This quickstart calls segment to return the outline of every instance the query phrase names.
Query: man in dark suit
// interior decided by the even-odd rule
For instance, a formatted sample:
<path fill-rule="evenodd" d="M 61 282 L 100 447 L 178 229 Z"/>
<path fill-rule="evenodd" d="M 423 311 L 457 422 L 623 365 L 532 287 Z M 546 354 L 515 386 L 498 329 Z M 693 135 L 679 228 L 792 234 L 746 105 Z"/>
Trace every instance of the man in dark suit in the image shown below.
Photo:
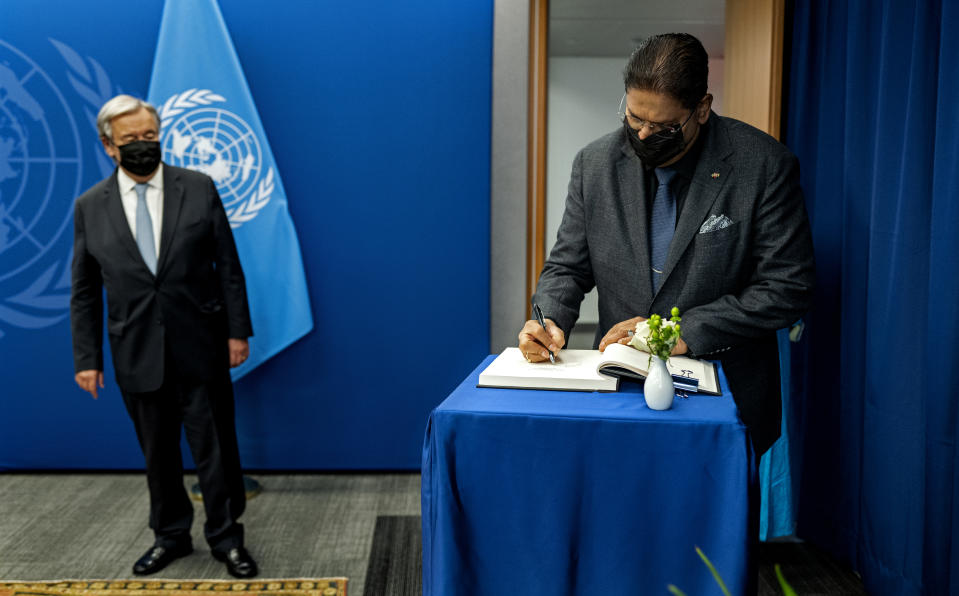
<path fill-rule="evenodd" d="M 225 562 L 230 573 L 238 577 L 255 577 L 258 567 L 243 546 L 243 526 L 237 522 L 246 504 L 235 429 L 233 392 L 228 368 L 241 364 L 249 355 L 248 338 L 252 333 L 243 274 L 226 214 L 212 179 L 202 174 L 160 163 L 159 119 L 152 105 L 123 94 L 108 101 L 99 112 L 97 126 L 105 151 L 119 165 L 113 174 L 84 193 L 76 202 L 71 314 L 76 383 L 96 399 L 98 387 L 103 387 L 103 289 L 107 299 L 107 327 L 117 381 L 145 458 L 150 498 L 150 526 L 155 534 L 155 544 L 133 565 L 135 575 L 152 574 L 192 551 L 190 532 L 194 509 L 184 489 L 180 439 L 183 428 L 195 462 L 207 518 L 203 531 L 214 557 Z"/>
<path fill-rule="evenodd" d="M 542 361 L 565 344 L 585 293 L 597 287 L 600 319 L 595 345 L 601 350 L 613 342 L 627 343 L 629 330 L 654 313 L 667 318 L 673 305 L 681 309 L 683 334 L 673 353 L 721 360 L 742 419 L 749 429 L 758 454 L 770 448 L 781 432 L 781 399 L 776 331 L 795 322 L 809 305 L 815 276 L 810 228 L 799 184 L 798 161 L 785 147 L 755 127 L 711 112 L 712 96 L 707 93 L 708 57 L 699 40 L 685 33 L 651 36 L 631 55 L 624 74 L 623 127 L 582 148 L 574 161 L 565 210 L 554 247 L 544 267 L 533 300 L 546 313 L 548 333 L 534 320 L 527 321 L 519 335 L 519 347 L 530 361 Z"/>

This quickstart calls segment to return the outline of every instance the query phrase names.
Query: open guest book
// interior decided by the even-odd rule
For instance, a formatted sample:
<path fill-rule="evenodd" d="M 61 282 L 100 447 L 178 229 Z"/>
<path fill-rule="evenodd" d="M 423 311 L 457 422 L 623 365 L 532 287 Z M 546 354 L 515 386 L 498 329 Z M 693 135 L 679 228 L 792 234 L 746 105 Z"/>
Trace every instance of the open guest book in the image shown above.
<path fill-rule="evenodd" d="M 644 381 L 648 373 L 649 354 L 621 344 L 611 344 L 605 351 L 565 349 L 556 353 L 556 365 L 549 362 L 527 363 L 518 347 L 506 348 L 479 376 L 478 387 L 486 387 L 586 391 L 617 391 L 620 378 Z M 721 395 L 715 364 L 711 362 L 673 355 L 667 362 L 667 367 L 674 380 L 676 390 L 714 395 Z"/>

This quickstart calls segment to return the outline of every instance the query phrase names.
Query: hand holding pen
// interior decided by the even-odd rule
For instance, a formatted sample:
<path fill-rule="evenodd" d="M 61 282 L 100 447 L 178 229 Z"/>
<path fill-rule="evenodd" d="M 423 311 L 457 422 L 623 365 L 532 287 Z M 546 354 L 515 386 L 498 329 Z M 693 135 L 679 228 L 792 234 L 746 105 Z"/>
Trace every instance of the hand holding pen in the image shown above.
<path fill-rule="evenodd" d="M 533 309 L 535 318 L 527 321 L 519 335 L 519 348 L 528 362 L 541 362 L 547 360 L 555 363 L 555 355 L 565 344 L 565 336 L 563 332 L 551 319 L 545 318 L 538 305 L 534 304 Z"/>

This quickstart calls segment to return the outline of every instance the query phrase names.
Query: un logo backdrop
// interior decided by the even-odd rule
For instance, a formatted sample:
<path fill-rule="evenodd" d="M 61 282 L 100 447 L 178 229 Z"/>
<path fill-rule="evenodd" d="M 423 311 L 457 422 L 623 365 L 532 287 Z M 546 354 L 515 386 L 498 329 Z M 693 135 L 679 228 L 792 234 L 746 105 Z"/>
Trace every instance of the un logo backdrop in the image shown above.
<path fill-rule="evenodd" d="M 0 370 L 5 380 L 0 413 L 0 468 L 67 467 L 101 456 L 99 451 L 116 453 L 118 467 L 139 467 L 135 441 L 131 441 L 112 377 L 112 368 L 107 364 L 107 390 L 96 403 L 74 386 L 69 317 L 74 199 L 109 173 L 115 168 L 99 144 L 94 119 L 102 103 L 123 90 L 114 81 L 117 70 L 108 71 L 101 60 L 118 58 L 109 51 L 95 57 L 77 47 L 105 47 L 80 28 L 68 42 L 44 34 L 48 32 L 17 18 L 17 5 L 11 5 L 0 27 L 0 355 Z M 104 440 L 103 444 L 88 451 L 63 447 L 80 441 L 92 431 Z M 144 60 L 148 60 L 149 44 L 144 44 Z"/>
<path fill-rule="evenodd" d="M 63 91 L 43 67 L 14 45 L 0 39 L 0 342 L 10 329 L 38 330 L 60 322 L 68 316 L 70 277 L 70 248 L 73 199 L 87 186 L 113 169 L 90 129 L 100 105 L 116 93 L 106 72 L 95 59 L 82 57 L 69 46 L 56 40 L 48 40 L 63 60 L 59 66 L 68 83 Z M 74 115 L 79 110 L 80 127 Z"/>
<path fill-rule="evenodd" d="M 40 329 L 59 322 L 67 316 L 70 279 L 68 242 L 59 242 L 72 235 L 66 232 L 72 220 L 72 202 L 82 189 L 84 157 L 81 137 L 68 100 L 46 71 L 26 54 L 7 42 L 0 40 L 0 342 L 10 328 Z M 97 94 L 89 87 L 88 99 Z M 75 64 L 86 66 L 79 57 Z M 61 44 L 64 51 L 73 52 Z M 80 79 L 73 77 L 80 87 Z"/>
<path fill-rule="evenodd" d="M 419 466 L 424 424 L 430 410 L 487 354 L 489 339 L 489 147 L 492 1 L 381 3 L 374 12 L 360 3 L 278 2 L 265 12 L 257 2 L 220 2 L 269 135 L 258 147 L 246 135 L 246 125 L 259 129 L 232 87 L 207 79 L 171 84 L 155 97 L 159 108 L 176 94 L 163 147 L 169 161 L 209 172 L 217 181 L 237 234 L 252 237 L 243 267 L 267 271 L 290 263 L 271 258 L 278 215 L 289 208 L 296 221 L 316 329 L 236 383 L 238 431 L 244 465 L 265 469 L 413 469 Z M 73 2 L 69 0 L 3 0 L 0 15 L 0 194 L 2 234 L 0 253 L 0 469 L 140 469 L 143 461 L 105 353 L 106 388 L 96 402 L 74 385 L 68 305 L 73 200 L 113 169 L 99 144 L 93 119 L 103 101 L 121 91 L 146 98 L 158 48 L 164 0 Z M 436 340 L 423 326 L 442 320 L 456 320 L 462 344 L 424 375 L 416 374 Z M 384 333 L 402 339 L 403 349 L 374 354 L 377 375 L 370 377 L 369 344 Z M 390 126 L 385 128 L 368 116 L 381 108 L 383 88 L 391 92 Z M 285 315 L 287 290 L 278 284 L 268 287 L 278 312 Z M 201 59 L 204 37 L 195 37 L 198 46 L 178 46 Z M 275 329 L 261 325 L 253 340 L 260 342 Z M 370 138 L 394 151 L 371 151 Z"/>

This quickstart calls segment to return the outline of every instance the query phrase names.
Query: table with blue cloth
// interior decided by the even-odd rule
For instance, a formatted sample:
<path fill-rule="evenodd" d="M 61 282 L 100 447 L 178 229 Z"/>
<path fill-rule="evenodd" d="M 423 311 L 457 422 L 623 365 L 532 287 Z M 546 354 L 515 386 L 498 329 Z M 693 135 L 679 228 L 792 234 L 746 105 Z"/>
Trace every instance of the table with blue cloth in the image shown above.
<path fill-rule="evenodd" d="M 668 594 L 667 585 L 672 583 L 691 596 L 722 593 L 695 549 L 698 545 L 711 560 L 733 594 L 742 594 L 755 585 L 752 557 L 757 528 L 749 507 L 758 507 L 755 453 L 720 370 L 721 396 L 677 397 L 670 411 L 652 411 L 644 403 L 641 384 L 622 382 L 618 393 L 547 391 L 477 388 L 479 373 L 494 359 L 490 355 L 431 413 L 426 432 L 422 464 L 423 579 L 425 596 L 488 594 L 559 595 L 623 595 Z"/>

